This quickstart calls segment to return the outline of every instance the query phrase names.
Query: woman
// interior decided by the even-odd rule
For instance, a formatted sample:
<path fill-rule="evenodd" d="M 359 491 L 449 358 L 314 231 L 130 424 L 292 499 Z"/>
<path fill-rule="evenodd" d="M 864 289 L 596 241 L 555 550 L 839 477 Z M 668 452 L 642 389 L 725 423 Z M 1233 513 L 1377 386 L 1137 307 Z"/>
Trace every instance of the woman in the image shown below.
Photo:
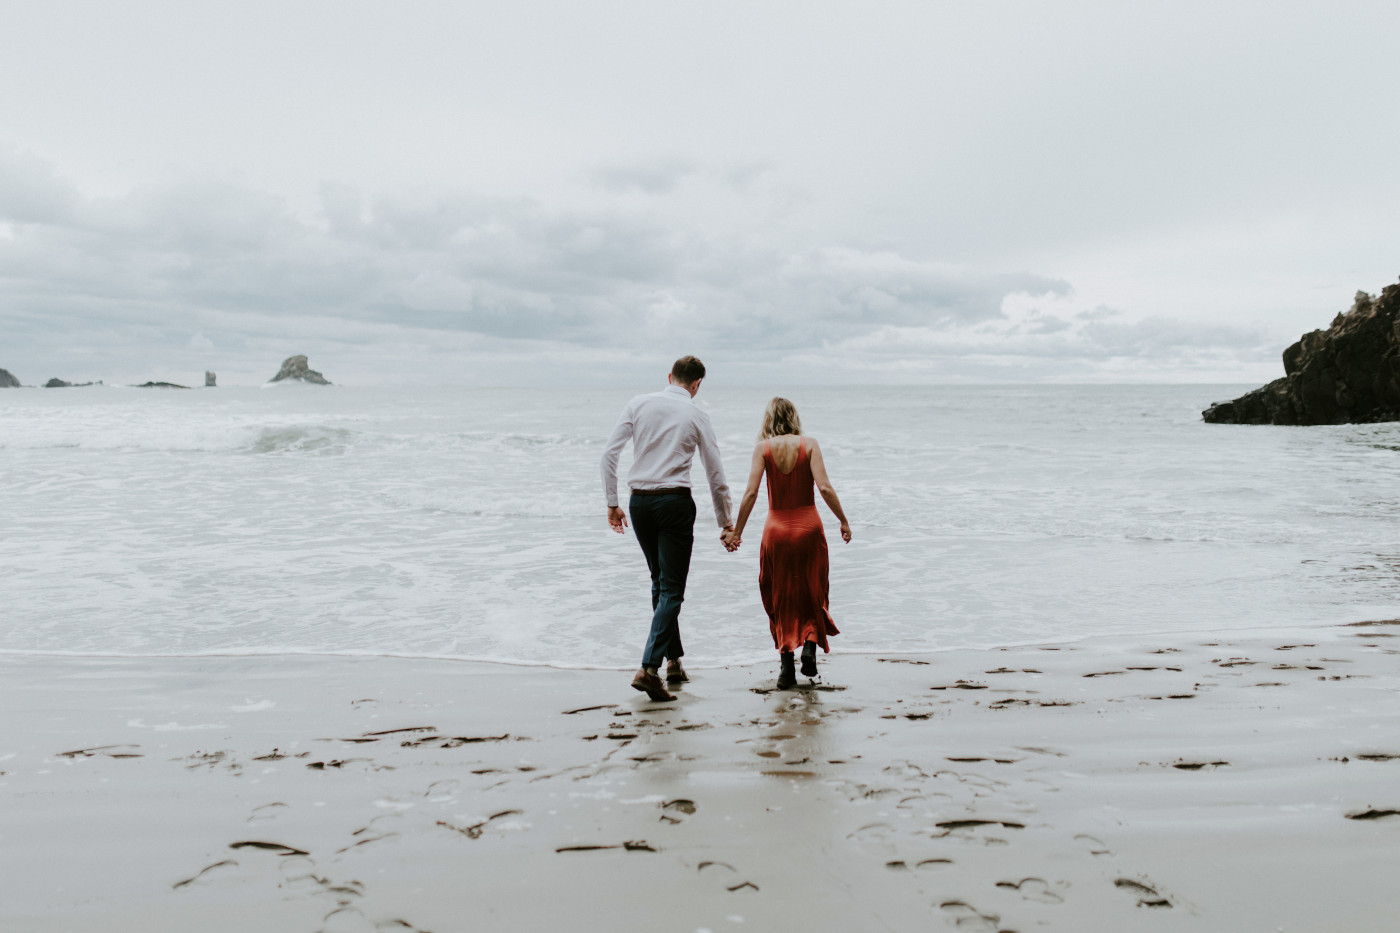
<path fill-rule="evenodd" d="M 828 635 L 839 634 L 828 611 L 828 549 L 823 527 L 815 506 L 814 486 L 839 521 L 842 541 L 851 541 L 851 529 L 825 470 L 821 449 L 815 439 L 802 436 L 800 420 L 792 401 L 775 397 L 767 406 L 734 530 L 724 537 L 731 551 L 740 545 L 745 525 L 757 499 L 760 481 L 767 476 L 769 510 L 760 547 L 759 586 L 774 642 L 780 653 L 779 689 L 791 689 L 796 683 L 794 652 L 801 647 L 803 675 L 814 678 L 817 674 L 816 647 L 829 654 Z"/>

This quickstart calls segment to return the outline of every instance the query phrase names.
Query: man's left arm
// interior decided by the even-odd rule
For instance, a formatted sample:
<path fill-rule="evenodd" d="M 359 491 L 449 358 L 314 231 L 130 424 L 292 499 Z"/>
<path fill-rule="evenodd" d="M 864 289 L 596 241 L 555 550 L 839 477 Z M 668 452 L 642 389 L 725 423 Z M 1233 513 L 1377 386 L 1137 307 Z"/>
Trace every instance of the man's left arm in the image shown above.
<path fill-rule="evenodd" d="M 716 438 L 707 417 L 701 416 L 697 421 L 699 437 L 698 452 L 707 477 L 718 525 L 726 531 L 732 528 L 731 499 Z"/>

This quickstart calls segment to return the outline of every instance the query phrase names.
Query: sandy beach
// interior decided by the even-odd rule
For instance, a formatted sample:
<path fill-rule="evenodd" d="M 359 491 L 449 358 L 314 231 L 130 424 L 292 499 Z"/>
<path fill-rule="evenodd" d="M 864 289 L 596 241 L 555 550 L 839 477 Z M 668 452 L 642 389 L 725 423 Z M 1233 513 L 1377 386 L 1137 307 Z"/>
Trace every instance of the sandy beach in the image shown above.
<path fill-rule="evenodd" d="M 901 656 L 830 655 L 817 686 L 774 692 L 775 663 L 697 671 L 673 704 L 657 704 L 628 689 L 626 673 L 368 657 L 228 657 L 185 659 L 5 658 L 0 693 L 5 722 L 0 758 L 0 927 L 7 931 L 284 931 L 647 930 L 1016 931 L 1346 931 L 1391 929 L 1400 913 L 1400 681 L 1395 671 L 1400 621 L 1280 634 L 1108 641 Z"/>

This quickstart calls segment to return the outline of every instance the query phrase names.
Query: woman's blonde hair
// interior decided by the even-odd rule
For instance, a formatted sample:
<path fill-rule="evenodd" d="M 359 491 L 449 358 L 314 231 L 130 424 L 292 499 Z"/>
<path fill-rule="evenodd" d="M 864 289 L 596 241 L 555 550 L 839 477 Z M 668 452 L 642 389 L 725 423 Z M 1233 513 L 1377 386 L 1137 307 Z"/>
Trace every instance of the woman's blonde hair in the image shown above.
<path fill-rule="evenodd" d="M 801 422 L 794 404 L 786 398 L 774 397 L 766 407 L 759 435 L 759 440 L 784 435 L 801 435 Z"/>

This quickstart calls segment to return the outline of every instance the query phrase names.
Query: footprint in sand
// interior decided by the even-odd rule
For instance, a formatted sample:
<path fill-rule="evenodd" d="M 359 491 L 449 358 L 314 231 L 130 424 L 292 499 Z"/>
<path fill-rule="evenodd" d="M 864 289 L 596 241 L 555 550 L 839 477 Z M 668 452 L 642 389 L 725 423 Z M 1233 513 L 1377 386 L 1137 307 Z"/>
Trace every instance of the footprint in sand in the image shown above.
<path fill-rule="evenodd" d="M 1174 763 L 1170 763 L 1173 768 L 1186 771 L 1197 771 L 1208 768 L 1216 768 L 1229 766 L 1229 761 L 1191 762 L 1179 760 Z"/>
<path fill-rule="evenodd" d="M 102 756 L 116 759 L 143 758 L 142 754 L 130 751 L 123 751 L 127 749 L 137 749 L 140 745 L 124 744 L 122 745 L 112 745 L 78 749 L 57 753 L 56 757 L 74 759 Z"/>
<path fill-rule="evenodd" d="M 862 842 L 886 843 L 894 829 L 890 823 L 878 822 L 863 826 L 848 835 L 847 838 Z"/>
<path fill-rule="evenodd" d="M 920 817 L 931 819 L 937 815 L 946 811 L 953 803 L 952 795 L 942 794 L 935 794 L 930 796 L 914 795 L 901 799 L 896 806 L 898 810 L 902 811 L 911 816 Z"/>
<path fill-rule="evenodd" d="M 446 802 L 454 799 L 460 787 L 460 781 L 456 779 L 446 779 L 433 782 L 424 792 L 423 796 L 432 802 Z"/>
<path fill-rule="evenodd" d="M 861 827 L 848 835 L 847 839 L 853 841 L 869 854 L 888 861 L 899 853 L 894 841 L 896 830 L 892 824 L 885 822 L 876 822 Z"/>
<path fill-rule="evenodd" d="M 1056 750 L 1051 748 L 1038 746 L 1022 746 L 1017 748 L 1020 750 L 1053 757 L 1067 757 L 1068 753 Z"/>
<path fill-rule="evenodd" d="M 219 751 L 209 752 L 198 751 L 184 759 L 176 759 L 189 762 L 186 766 L 187 770 L 195 770 L 201 768 L 213 769 L 221 763 L 233 771 L 241 770 L 242 765 L 229 759 L 229 752 L 220 750 Z"/>
<path fill-rule="evenodd" d="M 327 914 L 323 919 L 321 933 L 376 933 L 375 927 L 361 911 L 353 907 L 340 907 Z"/>
<path fill-rule="evenodd" d="M 914 866 L 915 870 L 925 871 L 943 869 L 950 867 L 955 863 L 952 859 L 940 858 L 931 858 L 918 861 Z"/>
<path fill-rule="evenodd" d="M 402 813 L 390 813 L 381 815 L 370 820 L 368 824 L 352 832 L 352 842 L 341 849 L 336 850 L 336 854 L 342 854 L 352 849 L 400 835 L 396 827 L 402 826 L 403 818 Z"/>
<path fill-rule="evenodd" d="M 969 819 L 938 822 L 935 826 L 942 831 L 931 834 L 933 839 L 943 839 L 964 844 L 978 844 L 986 846 L 1010 846 L 1010 840 L 996 832 L 1003 828 L 1019 830 L 1024 828 L 1024 824 L 1008 821 Z"/>
<path fill-rule="evenodd" d="M 1085 834 L 1079 834 L 1074 837 L 1075 841 L 1079 842 L 1087 847 L 1091 855 L 1098 856 L 1106 856 L 1112 854 L 1104 842 L 1093 836 Z"/>
<path fill-rule="evenodd" d="M 1051 885 L 1043 879 L 1037 878 L 1025 878 L 1018 882 L 1004 881 L 996 883 L 997 888 L 1014 890 L 1025 900 L 1049 904 L 1058 904 L 1063 903 L 1063 897 L 1051 890 Z M 1061 882 L 1056 886 L 1068 887 L 1067 883 Z"/>
<path fill-rule="evenodd" d="M 931 775 L 917 765 L 907 761 L 900 761 L 891 764 L 882 769 L 882 773 L 890 776 L 895 779 L 902 778 L 913 780 L 927 780 Z"/>
<path fill-rule="evenodd" d="M 309 852 L 294 847 L 272 842 L 250 840 L 231 843 L 228 847 L 235 850 L 244 849 L 253 849 L 267 851 L 279 856 L 308 856 Z"/>
<path fill-rule="evenodd" d="M 264 805 L 254 808 L 246 822 L 254 822 L 268 820 L 275 818 L 289 806 L 281 802 L 275 802 Z"/>
<path fill-rule="evenodd" d="M 703 878 L 712 883 L 717 883 L 727 892 L 758 891 L 758 886 L 742 878 L 737 870 L 728 863 L 716 861 L 704 861 L 699 864 L 698 869 Z"/>
<path fill-rule="evenodd" d="M 498 812 L 475 824 L 463 826 L 440 820 L 435 824 L 454 831 L 473 839 L 478 839 L 489 825 L 495 821 L 511 816 L 523 815 L 523 810 L 511 809 Z"/>
<path fill-rule="evenodd" d="M 905 860 L 894 860 L 886 862 L 885 867 L 890 870 L 902 872 L 912 870 L 926 871 L 950 867 L 954 864 L 953 860 L 944 858 L 933 858 L 921 860 L 912 864 Z"/>
<path fill-rule="evenodd" d="M 964 901 L 945 901 L 938 906 L 947 914 L 953 927 L 983 933 L 1000 933 L 1000 916 L 996 914 L 983 914 Z"/>
<path fill-rule="evenodd" d="M 1150 885 L 1127 878 L 1118 878 L 1114 883 L 1116 887 L 1138 897 L 1136 906 L 1144 908 L 1169 909 L 1173 906 L 1170 901 Z"/>
<path fill-rule="evenodd" d="M 677 824 L 683 822 L 686 816 L 692 815 L 696 812 L 697 807 L 694 801 L 686 799 L 676 799 L 661 804 L 662 811 L 661 822 L 671 824 Z"/>
<path fill-rule="evenodd" d="M 218 878 L 226 876 L 239 864 L 231 859 L 226 859 L 207 866 L 195 875 L 173 884 L 172 889 L 177 890 L 194 885 L 201 885 Z"/>
<path fill-rule="evenodd" d="M 314 871 L 317 865 L 313 858 L 302 856 L 294 856 L 281 859 L 277 862 L 278 867 L 288 882 L 297 882 L 305 880 L 315 881 Z"/>

